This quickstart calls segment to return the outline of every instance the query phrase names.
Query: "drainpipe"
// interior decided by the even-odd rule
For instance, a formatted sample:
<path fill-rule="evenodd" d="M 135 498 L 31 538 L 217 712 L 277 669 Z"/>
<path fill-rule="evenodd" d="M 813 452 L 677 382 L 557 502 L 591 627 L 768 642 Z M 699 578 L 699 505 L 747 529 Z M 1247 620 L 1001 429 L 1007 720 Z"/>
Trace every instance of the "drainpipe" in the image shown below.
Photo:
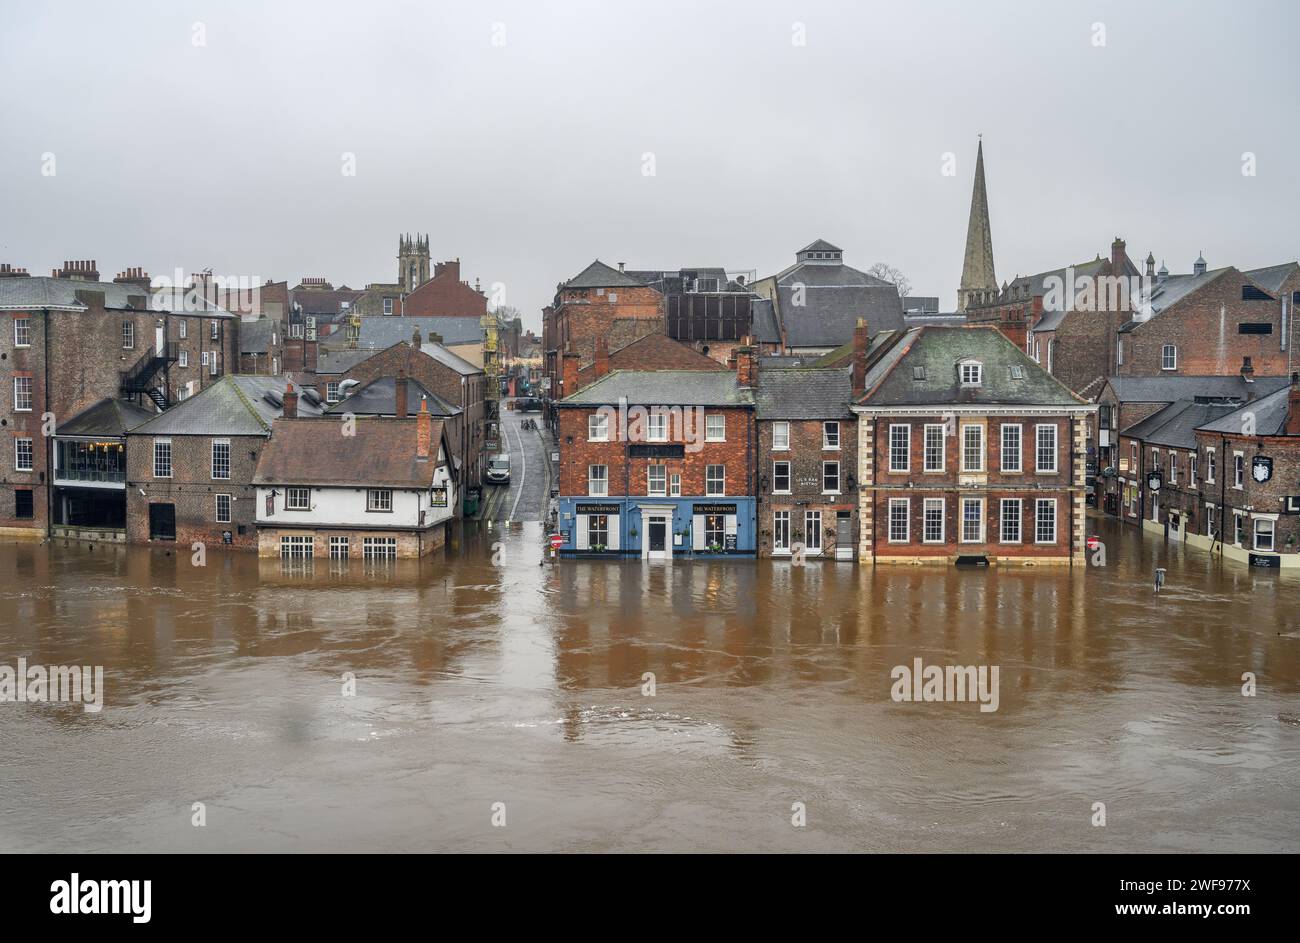
<path fill-rule="evenodd" d="M 49 384 L 51 372 L 50 367 L 50 360 L 48 352 L 50 311 L 47 307 L 43 313 L 43 364 L 44 368 L 43 387 L 44 410 L 46 414 L 50 413 L 50 397 Z M 45 464 L 47 504 L 47 511 L 46 534 L 48 538 L 52 534 L 53 502 L 52 443 L 49 438 L 43 436 L 46 440 L 44 449 L 46 460 Z"/>
<path fill-rule="evenodd" d="M 1220 518 L 1218 532 L 1218 541 L 1222 548 L 1224 544 L 1222 537 L 1222 531 L 1226 523 L 1226 510 L 1224 506 L 1226 499 L 1226 476 L 1227 472 L 1226 449 L 1227 443 L 1226 436 L 1221 436 L 1221 447 L 1219 464 L 1220 488 L 1220 502 L 1218 510 Z"/>

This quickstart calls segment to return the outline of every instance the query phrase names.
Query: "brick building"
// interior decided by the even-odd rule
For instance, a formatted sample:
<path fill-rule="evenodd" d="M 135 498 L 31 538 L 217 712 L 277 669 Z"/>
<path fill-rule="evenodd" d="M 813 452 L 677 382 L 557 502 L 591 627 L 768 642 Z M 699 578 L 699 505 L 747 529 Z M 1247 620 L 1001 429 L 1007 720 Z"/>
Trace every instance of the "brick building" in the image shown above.
<path fill-rule="evenodd" d="M 653 560 L 687 556 L 752 554 L 756 551 L 754 469 L 757 447 L 754 419 L 754 389 L 757 378 L 756 354 L 750 347 L 737 350 L 737 371 L 697 370 L 613 371 L 558 404 L 560 528 L 564 535 L 563 555 L 596 553 L 634 556 Z M 572 387 L 577 357 L 568 358 Z"/>
<path fill-rule="evenodd" d="M 460 259 L 435 263 L 433 277 L 424 282 L 406 295 L 403 301 L 401 314 L 408 317 L 483 317 L 487 312 L 487 297 L 478 287 L 472 287 L 460 278 Z"/>
<path fill-rule="evenodd" d="M 250 550 L 256 546 L 253 475 L 275 419 L 283 415 L 320 415 L 324 403 L 313 393 L 289 393 L 283 380 L 269 377 L 231 376 L 127 432 L 126 535 L 129 542 L 189 545 L 198 540 L 209 547 L 224 546 Z"/>
<path fill-rule="evenodd" d="M 603 336 L 597 338 L 593 362 L 577 369 L 574 392 L 601 378 L 612 370 L 636 371 L 651 370 L 727 370 L 726 366 L 691 346 L 661 334 L 649 334 L 612 351 Z"/>
<path fill-rule="evenodd" d="M 1083 563 L 1086 422 L 1097 410 L 1060 384 L 995 328 L 926 327 L 911 329 L 866 371 L 853 411 L 858 415 L 858 486 L 860 493 L 860 559 L 879 562 Z"/>
<path fill-rule="evenodd" d="M 95 262 L 67 262 L 50 277 L 31 277 L 11 268 L 0 274 L 0 371 L 5 389 L 0 397 L 0 450 L 9 453 L 0 459 L 0 533 L 35 536 L 49 533 L 53 453 L 42 430 L 47 413 L 56 427 L 107 398 L 126 398 L 148 409 L 164 408 L 219 381 L 238 361 L 238 320 L 192 292 L 151 291 L 148 274 L 132 268 L 109 283 L 101 282 Z M 32 439 L 34 450 L 31 471 L 21 471 L 13 453 L 17 439 Z"/>

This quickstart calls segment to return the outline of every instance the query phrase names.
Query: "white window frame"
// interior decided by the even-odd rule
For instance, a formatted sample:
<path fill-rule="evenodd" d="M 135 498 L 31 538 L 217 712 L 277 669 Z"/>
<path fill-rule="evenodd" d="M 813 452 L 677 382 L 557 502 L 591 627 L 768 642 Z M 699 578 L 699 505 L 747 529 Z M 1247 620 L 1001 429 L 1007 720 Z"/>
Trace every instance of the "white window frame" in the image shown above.
<path fill-rule="evenodd" d="M 15 446 L 15 471 L 26 472 L 34 472 L 34 439 L 30 437 L 14 438 Z M 27 461 L 25 465 L 21 461 L 24 451 L 23 446 L 24 442 L 26 446 L 26 455 Z"/>
<path fill-rule="evenodd" d="M 233 515 L 233 498 L 231 494 L 227 493 L 216 493 L 214 496 L 214 519 L 216 523 L 231 523 Z M 225 517 L 222 516 L 222 499 L 225 498 Z"/>
<path fill-rule="evenodd" d="M 394 307 L 392 298 L 383 298 L 383 311 L 384 315 L 392 315 Z"/>
<path fill-rule="evenodd" d="M 1036 474 L 1056 474 L 1059 470 L 1058 454 L 1059 444 L 1059 431 L 1057 425 L 1053 423 L 1036 424 L 1035 431 L 1035 452 Z M 1050 447 L 1050 454 L 1051 462 L 1050 467 L 1043 464 L 1044 452 L 1043 437 L 1045 433 L 1050 433 L 1051 442 Z"/>
<path fill-rule="evenodd" d="M 804 523 L 805 548 L 808 553 L 819 554 L 823 551 L 822 518 L 822 512 L 818 510 L 805 510 Z"/>
<path fill-rule="evenodd" d="M 1215 483 L 1216 473 L 1216 450 L 1212 447 L 1206 447 L 1206 468 L 1205 481 L 1211 484 Z"/>
<path fill-rule="evenodd" d="M 979 498 L 962 497 L 961 502 L 961 519 L 960 542 L 970 544 L 985 543 L 986 522 L 984 516 L 984 498 Z M 973 505 L 976 509 L 976 517 L 972 520 L 967 518 L 967 509 Z M 968 524 L 976 524 L 977 532 L 976 536 L 968 536 Z"/>
<path fill-rule="evenodd" d="M 18 412 L 33 412 L 34 394 L 34 377 L 14 377 L 12 386 L 13 392 L 13 411 Z M 20 385 L 26 389 L 20 392 Z M 25 401 L 26 405 L 20 405 Z"/>
<path fill-rule="evenodd" d="M 791 523 L 790 518 L 791 512 L 787 510 L 775 510 L 773 514 L 773 554 L 787 554 L 791 552 Z"/>
<path fill-rule="evenodd" d="M 724 497 L 726 493 L 726 472 L 724 464 L 712 464 L 706 465 L 705 474 L 705 495 L 711 497 Z"/>
<path fill-rule="evenodd" d="M 910 424 L 891 424 L 888 428 L 888 472 L 893 473 L 910 473 L 910 450 L 911 428 Z M 900 465 L 896 463 L 896 444 L 901 446 L 904 462 Z M 896 432 L 901 431 L 902 435 L 902 442 L 895 443 Z"/>
<path fill-rule="evenodd" d="M 682 492 L 681 485 L 681 473 L 670 473 L 669 478 L 669 496 L 680 497 Z"/>
<path fill-rule="evenodd" d="M 668 414 L 657 409 L 649 412 L 646 418 L 646 442 L 668 442 Z"/>
<path fill-rule="evenodd" d="M 1275 552 L 1276 542 L 1276 522 L 1271 518 L 1255 517 L 1253 531 L 1253 549 L 1258 552 Z M 1268 528 L 1268 547 L 1263 547 L 1260 543 L 1261 532 L 1260 530 L 1261 524 L 1266 524 Z"/>
<path fill-rule="evenodd" d="M 1169 461 L 1168 476 L 1168 484 L 1173 485 L 1177 484 L 1178 469 L 1177 462 L 1177 452 L 1172 448 L 1168 454 Z"/>
<path fill-rule="evenodd" d="M 1021 544 L 1023 540 L 1023 509 L 1022 498 L 1002 498 L 999 503 L 999 543 L 1006 544 Z M 1015 528 L 1015 537 L 1009 540 L 1007 536 L 1007 527 L 1009 520 L 1013 520 Z M 1009 505 L 1014 505 L 1015 515 L 1014 519 L 1008 519 L 1007 512 Z"/>
<path fill-rule="evenodd" d="M 843 482 L 841 464 L 837 459 L 832 461 L 823 461 L 821 471 L 821 493 L 824 495 L 841 495 Z M 833 490 L 826 487 L 828 475 L 828 469 L 834 465 L 835 472 L 834 476 L 835 482 L 835 487 Z"/>
<path fill-rule="evenodd" d="M 726 418 L 725 414 L 717 413 L 705 414 L 705 442 L 726 442 Z M 719 427 L 716 431 L 714 428 L 715 424 Z"/>
<path fill-rule="evenodd" d="M 910 542 L 910 498 L 889 498 L 887 508 L 887 542 L 891 544 L 906 544 Z M 898 507 L 902 509 L 902 537 L 895 537 L 895 511 Z"/>
<path fill-rule="evenodd" d="M 367 488 L 366 512 L 383 513 L 393 513 L 393 490 L 381 488 Z"/>
<path fill-rule="evenodd" d="M 1244 453 L 1240 451 L 1234 451 L 1234 481 L 1233 488 L 1236 490 L 1244 490 L 1245 471 Z"/>
<path fill-rule="evenodd" d="M 336 403 L 341 401 L 340 392 L 340 381 L 327 381 L 326 386 L 326 401 L 329 403 Z"/>
<path fill-rule="evenodd" d="M 787 421 L 777 421 L 773 423 L 772 436 L 772 451 L 790 451 L 790 423 Z"/>
<path fill-rule="evenodd" d="M 314 537 L 305 535 L 282 535 L 280 541 L 280 559 L 303 560 L 310 560 L 314 558 Z"/>
<path fill-rule="evenodd" d="M 823 421 L 822 426 L 822 451 L 839 451 L 841 447 L 840 425 L 839 421 Z"/>
<path fill-rule="evenodd" d="M 1054 545 L 1057 541 L 1057 502 L 1055 498 L 1040 498 L 1035 500 L 1034 532 L 1034 543 L 1042 545 Z M 1050 539 L 1043 539 L 1041 535 L 1041 523 L 1043 519 L 1043 511 L 1044 507 L 1049 507 L 1051 515 L 1051 532 Z"/>
<path fill-rule="evenodd" d="M 946 432 L 944 424 L 925 424 L 923 428 L 923 473 L 943 473 L 946 469 Z M 938 440 L 937 445 L 937 465 L 931 465 L 932 436 L 937 435 Z"/>
<path fill-rule="evenodd" d="M 122 321 L 122 349 L 127 350 L 135 350 L 135 326 L 133 321 Z"/>
<path fill-rule="evenodd" d="M 668 486 L 668 478 L 667 465 L 660 463 L 647 465 L 647 496 L 667 496 Z"/>
<path fill-rule="evenodd" d="M 14 346 L 17 348 L 25 348 L 31 346 L 31 333 L 30 318 L 26 317 L 19 317 L 14 319 Z"/>
<path fill-rule="evenodd" d="M 211 443 L 210 470 L 212 480 L 230 480 L 233 450 L 229 439 L 213 439 Z M 225 446 L 225 475 L 218 475 L 218 446 Z"/>
<path fill-rule="evenodd" d="M 986 470 L 985 455 L 986 451 L 985 438 L 985 426 L 977 424 L 964 424 L 962 428 L 962 444 L 961 467 L 962 472 L 981 473 Z M 973 466 L 968 463 L 969 451 L 967 436 L 973 429 L 978 433 L 979 441 L 978 446 L 979 466 Z"/>
<path fill-rule="evenodd" d="M 922 543 L 929 544 L 944 544 L 946 524 L 945 517 L 945 498 L 925 498 L 923 502 Z M 930 536 L 930 526 L 932 522 L 931 512 L 937 509 L 938 537 L 934 538 Z"/>
<path fill-rule="evenodd" d="M 188 368 L 188 351 L 184 350 L 180 350 L 178 356 L 178 368 Z"/>
<path fill-rule="evenodd" d="M 588 434 L 587 438 L 589 442 L 609 442 L 608 434 L 609 418 L 608 413 L 596 412 L 588 415 Z"/>
<path fill-rule="evenodd" d="M 397 554 L 396 537 L 362 537 L 363 560 L 396 560 Z"/>
<path fill-rule="evenodd" d="M 609 490 L 608 466 L 602 464 L 588 465 L 588 496 L 608 496 Z M 598 469 L 603 473 L 599 476 L 595 475 Z"/>
<path fill-rule="evenodd" d="M 1000 471 L 1005 474 L 1023 474 L 1023 426 L 1019 423 L 1002 423 L 1000 437 Z M 1014 431 L 1015 442 L 1014 449 L 1008 447 L 1008 433 Z M 1008 463 L 1008 456 L 1014 456 L 1014 467 Z"/>
<path fill-rule="evenodd" d="M 1189 481 L 1189 487 L 1193 489 L 1198 488 L 1198 483 L 1197 479 L 1198 473 L 1198 454 L 1194 451 L 1188 453 Z"/>
<path fill-rule="evenodd" d="M 1161 369 L 1164 371 L 1176 371 L 1178 367 L 1178 350 L 1176 345 L 1172 344 L 1163 344 L 1161 351 Z"/>
<path fill-rule="evenodd" d="M 172 454 L 172 442 L 170 438 L 156 438 L 153 443 L 153 479 L 170 479 L 173 473 Z M 165 473 L 160 473 L 160 460 L 164 455 L 165 449 Z"/>
<path fill-rule="evenodd" d="M 334 560 L 346 560 L 350 559 L 350 538 L 346 536 L 331 536 L 329 542 L 329 559 Z"/>
<path fill-rule="evenodd" d="M 962 387 L 978 387 L 982 385 L 982 363 L 975 361 L 968 361 L 960 364 L 960 378 Z"/>
<path fill-rule="evenodd" d="M 772 485 L 772 494 L 792 494 L 792 463 L 788 460 L 773 460 Z M 778 477 L 777 466 L 785 466 L 785 479 L 786 487 L 781 489 L 778 485 Z"/>
<path fill-rule="evenodd" d="M 178 339 L 187 339 L 187 321 L 183 318 L 178 319 Z"/>
<path fill-rule="evenodd" d="M 309 511 L 311 507 L 311 489 L 304 487 L 286 487 L 285 492 L 284 506 L 285 510 L 300 511 Z M 302 502 L 295 501 L 295 497 L 302 497 Z"/>

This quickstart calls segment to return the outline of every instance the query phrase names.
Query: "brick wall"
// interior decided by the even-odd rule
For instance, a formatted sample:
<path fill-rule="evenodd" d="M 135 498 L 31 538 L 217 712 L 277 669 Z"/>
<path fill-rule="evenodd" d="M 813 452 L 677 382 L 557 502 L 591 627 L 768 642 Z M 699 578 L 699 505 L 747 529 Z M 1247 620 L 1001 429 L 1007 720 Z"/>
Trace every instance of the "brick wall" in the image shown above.
<path fill-rule="evenodd" d="M 773 551 L 773 512 L 790 511 L 791 531 L 802 530 L 805 511 L 822 510 L 822 527 L 834 529 L 838 511 L 850 512 L 856 552 L 858 529 L 856 487 L 850 490 L 847 480 L 851 474 L 856 479 L 858 465 L 857 422 L 852 418 L 840 418 L 839 423 L 840 445 L 839 451 L 823 449 L 823 420 L 790 420 L 790 448 L 786 451 L 774 451 L 772 447 L 774 422 L 765 420 L 757 422 L 759 499 L 758 514 L 758 552 L 760 556 L 771 556 Z M 824 461 L 840 461 L 840 496 L 822 494 L 821 479 Z M 791 465 L 791 495 L 774 494 L 773 463 L 777 461 L 789 461 Z M 823 535 L 824 553 L 831 554 L 835 548 L 835 537 Z M 763 476 L 767 477 L 767 488 L 762 487 Z"/>

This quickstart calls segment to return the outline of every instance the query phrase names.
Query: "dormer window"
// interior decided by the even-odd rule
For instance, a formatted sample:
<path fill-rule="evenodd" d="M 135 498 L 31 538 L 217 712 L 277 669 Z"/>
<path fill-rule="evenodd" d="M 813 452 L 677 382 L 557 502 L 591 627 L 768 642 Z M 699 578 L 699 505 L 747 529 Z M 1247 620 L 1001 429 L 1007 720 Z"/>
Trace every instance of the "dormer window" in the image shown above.
<path fill-rule="evenodd" d="M 963 362 L 959 365 L 961 382 L 962 387 L 979 387 L 982 383 L 982 364 L 974 361 Z"/>

